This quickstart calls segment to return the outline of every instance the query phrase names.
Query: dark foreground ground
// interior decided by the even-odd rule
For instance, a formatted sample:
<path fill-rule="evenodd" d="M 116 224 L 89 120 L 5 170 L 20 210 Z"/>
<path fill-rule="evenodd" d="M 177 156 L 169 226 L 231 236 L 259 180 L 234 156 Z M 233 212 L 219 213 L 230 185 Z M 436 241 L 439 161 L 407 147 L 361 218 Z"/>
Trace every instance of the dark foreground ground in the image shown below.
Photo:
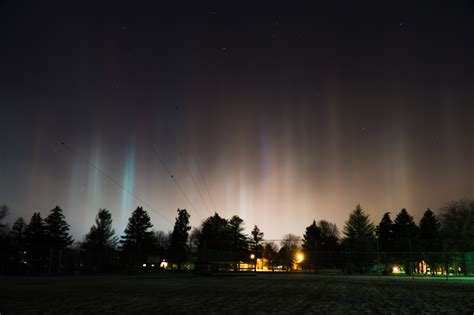
<path fill-rule="evenodd" d="M 254 276 L 226 277 L 195 277 L 191 275 L 158 274 L 154 275 L 122 276 L 84 276 L 51 278 L 47 277 L 0 277 L 0 315 L 30 313 L 28 314 L 48 313 L 54 314 L 129 313 L 141 314 L 156 313 L 252 313 L 314 313 L 318 312 L 361 313 L 373 312 L 378 313 L 405 313 L 474 312 L 474 279 L 461 281 L 443 280 L 380 279 L 372 277 L 319 276 L 300 274 L 258 274 Z"/>

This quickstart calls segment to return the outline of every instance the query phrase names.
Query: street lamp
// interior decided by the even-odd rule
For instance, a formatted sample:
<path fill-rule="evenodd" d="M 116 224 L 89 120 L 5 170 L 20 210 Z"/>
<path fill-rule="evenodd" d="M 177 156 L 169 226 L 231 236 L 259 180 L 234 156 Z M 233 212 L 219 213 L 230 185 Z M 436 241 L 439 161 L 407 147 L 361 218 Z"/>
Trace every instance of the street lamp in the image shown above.
<path fill-rule="evenodd" d="M 301 263 L 304 259 L 304 255 L 302 253 L 298 253 L 296 256 L 296 259 L 297 263 Z"/>
<path fill-rule="evenodd" d="M 254 256 L 256 255 L 252 253 L 250 256 L 251 260 L 254 261 L 256 256 Z M 254 262 L 253 270 L 256 272 L 256 266 L 257 268 L 256 263 L 256 262 Z"/>

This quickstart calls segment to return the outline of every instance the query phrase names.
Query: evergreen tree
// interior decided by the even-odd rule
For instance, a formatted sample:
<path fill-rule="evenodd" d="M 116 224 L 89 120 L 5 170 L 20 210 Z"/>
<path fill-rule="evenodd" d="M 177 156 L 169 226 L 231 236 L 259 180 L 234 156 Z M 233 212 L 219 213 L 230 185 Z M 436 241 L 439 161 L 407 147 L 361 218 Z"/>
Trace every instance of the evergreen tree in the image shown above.
<path fill-rule="evenodd" d="M 25 238 L 25 234 L 27 225 L 25 220 L 21 217 L 19 217 L 14 223 L 10 232 L 10 234 L 13 240 L 15 240 L 19 242 L 23 242 Z"/>
<path fill-rule="evenodd" d="M 440 224 L 438 220 L 432 211 L 428 208 L 421 219 L 419 225 L 419 234 L 420 248 L 424 251 L 433 251 L 437 249 L 439 234 Z"/>
<path fill-rule="evenodd" d="M 395 249 L 398 251 L 404 251 L 409 252 L 412 248 L 410 247 L 415 245 L 414 244 L 417 232 L 417 227 L 414 221 L 412 216 L 408 213 L 406 209 L 402 209 L 395 219 L 393 226 L 393 233 Z"/>
<path fill-rule="evenodd" d="M 177 209 L 178 215 L 176 219 L 173 231 L 171 235 L 170 246 L 169 252 L 171 261 L 177 264 L 179 270 L 181 270 L 182 263 L 186 260 L 187 242 L 189 234 L 189 230 L 192 228 L 189 225 L 189 219 L 190 215 L 188 213 L 185 209 Z"/>
<path fill-rule="evenodd" d="M 200 228 L 198 235 L 199 243 L 199 247 L 201 248 L 221 250 L 228 250 L 229 248 L 228 222 L 227 220 L 221 217 L 216 213 L 214 215 L 205 219 Z"/>
<path fill-rule="evenodd" d="M 390 217 L 390 212 L 386 212 L 383 216 L 376 230 L 377 238 L 378 238 L 379 250 L 382 252 L 386 252 L 393 251 L 393 223 Z"/>
<path fill-rule="evenodd" d="M 227 230 L 227 220 L 223 218 L 218 214 L 214 212 L 214 215 L 206 219 L 201 225 L 199 236 L 199 247 L 203 248 L 205 247 L 208 249 L 229 249 L 229 242 Z"/>
<path fill-rule="evenodd" d="M 348 220 L 346 222 L 343 232 L 345 236 L 344 240 L 346 247 L 349 251 L 351 266 L 355 268 L 356 271 L 362 272 L 366 272 L 369 268 L 370 263 L 373 258 L 373 254 L 372 252 L 374 244 L 374 233 L 375 229 L 373 224 L 370 220 L 368 215 L 363 211 L 359 204 L 351 213 Z"/>
<path fill-rule="evenodd" d="M 235 214 L 228 222 L 228 226 L 227 229 L 230 241 L 231 248 L 235 254 L 234 260 L 242 260 L 248 257 L 248 240 L 247 236 L 242 232 L 244 231 L 243 220 Z"/>
<path fill-rule="evenodd" d="M 343 232 L 347 240 L 351 242 L 351 244 L 358 245 L 359 247 L 366 248 L 370 246 L 374 238 L 374 231 L 375 229 L 373 223 L 369 219 L 369 214 L 368 216 L 358 204 L 355 210 L 350 214 L 349 219 L 345 224 Z"/>
<path fill-rule="evenodd" d="M 404 266 L 405 272 L 407 274 L 411 274 L 414 268 L 414 263 L 415 257 L 412 251 L 416 248 L 415 240 L 417 233 L 417 227 L 414 221 L 412 216 L 408 213 L 406 209 L 402 209 L 395 219 L 393 224 L 394 246 L 397 252 L 398 260 L 401 261 Z"/>
<path fill-rule="evenodd" d="M 66 247 L 73 243 L 72 237 L 69 234 L 69 230 L 70 226 L 67 223 L 64 215 L 62 209 L 57 206 L 51 210 L 49 214 L 44 221 L 45 223 L 46 239 L 49 251 L 48 270 L 49 273 L 55 272 L 60 273 L 63 267 L 63 257 L 66 252 Z"/>
<path fill-rule="evenodd" d="M 12 243 L 13 255 L 16 263 L 18 264 L 17 267 L 23 267 L 19 265 L 26 263 L 26 257 L 27 251 L 25 239 L 26 237 L 26 226 L 27 228 L 26 221 L 20 216 L 14 223 L 10 232 L 10 238 Z"/>
<path fill-rule="evenodd" d="M 44 221 L 41 216 L 39 212 L 35 212 L 32 216 L 30 220 L 30 222 L 26 227 L 25 232 L 25 236 L 28 242 L 33 243 L 37 241 L 43 240 L 46 234 L 46 231 Z"/>
<path fill-rule="evenodd" d="M 254 225 L 254 227 L 251 232 L 251 237 L 252 249 L 255 253 L 256 257 L 259 257 L 259 253 L 263 252 L 262 251 L 262 247 L 260 243 L 262 242 L 264 235 L 264 233 L 260 231 L 260 230 L 257 225 Z"/>
<path fill-rule="evenodd" d="M 85 244 L 92 247 L 99 248 L 114 248 L 117 243 L 117 238 L 115 235 L 115 231 L 112 226 L 112 222 L 113 222 L 111 214 L 107 209 L 100 209 L 97 214 L 95 219 L 95 223 L 90 229 L 89 233 L 86 234 L 85 239 Z"/>
<path fill-rule="evenodd" d="M 28 271 L 35 273 L 46 271 L 43 266 L 47 263 L 48 259 L 46 252 L 46 230 L 44 221 L 41 216 L 39 212 L 35 212 L 31 218 L 29 223 L 26 227 L 25 232 L 25 240 L 27 252 L 26 257 L 25 257 L 28 264 Z"/>
<path fill-rule="evenodd" d="M 427 262 L 431 267 L 431 273 L 434 274 L 434 265 L 442 263 L 442 257 L 433 252 L 441 248 L 439 239 L 440 235 L 439 231 L 440 229 L 440 224 L 433 212 L 428 208 L 421 219 L 419 225 L 419 249 L 423 252 L 421 258 Z"/>
<path fill-rule="evenodd" d="M 228 231 L 232 246 L 233 249 L 240 250 L 247 249 L 248 247 L 247 236 L 243 233 L 244 229 L 244 225 L 243 221 L 239 216 L 235 215 L 231 217 L 231 218 L 228 222 Z"/>
<path fill-rule="evenodd" d="M 153 226 L 147 212 L 141 207 L 137 207 L 129 219 L 128 223 L 121 240 L 121 247 L 127 264 L 133 268 L 137 268 L 139 264 L 143 263 L 152 247 L 153 239 L 153 232 L 150 230 Z"/>
<path fill-rule="evenodd" d="M 259 230 L 258 226 L 254 225 L 254 227 L 251 232 L 251 236 L 250 241 L 252 245 L 252 251 L 254 252 L 255 258 L 254 271 L 256 271 L 257 267 L 257 262 L 256 264 L 257 259 L 261 257 L 262 251 L 262 245 L 260 244 L 263 239 L 264 233 Z"/>
<path fill-rule="evenodd" d="M 224 219 L 216 213 L 214 215 L 205 219 L 199 228 L 193 231 L 192 242 L 195 243 L 198 241 L 198 257 L 199 263 L 207 263 L 217 259 L 221 260 L 224 259 L 235 262 L 244 260 L 248 260 L 249 255 L 248 250 L 248 238 L 244 233 L 243 220 L 235 215 L 229 220 Z"/>
<path fill-rule="evenodd" d="M 304 265 L 308 267 L 310 266 L 316 270 L 318 269 L 318 263 L 317 259 L 318 255 L 318 249 L 321 249 L 321 229 L 316 225 L 316 221 L 313 219 L 313 223 L 307 227 L 303 236 L 303 241 L 302 245 L 305 256 L 305 260 Z"/>
<path fill-rule="evenodd" d="M 99 209 L 95 219 L 95 224 L 90 229 L 89 233 L 86 234 L 84 244 L 83 242 L 82 247 L 85 251 L 89 264 L 93 271 L 99 272 L 104 270 L 104 267 L 111 267 L 112 263 L 113 253 L 117 243 L 117 238 L 115 235 L 115 231 L 112 226 L 112 217 L 110 212 L 105 209 Z"/>
<path fill-rule="evenodd" d="M 46 230 L 50 247 L 56 250 L 63 250 L 73 242 L 72 238 L 69 234 L 69 230 L 70 226 L 66 221 L 62 209 L 57 206 L 54 209 L 50 210 L 50 214 L 45 218 Z"/>

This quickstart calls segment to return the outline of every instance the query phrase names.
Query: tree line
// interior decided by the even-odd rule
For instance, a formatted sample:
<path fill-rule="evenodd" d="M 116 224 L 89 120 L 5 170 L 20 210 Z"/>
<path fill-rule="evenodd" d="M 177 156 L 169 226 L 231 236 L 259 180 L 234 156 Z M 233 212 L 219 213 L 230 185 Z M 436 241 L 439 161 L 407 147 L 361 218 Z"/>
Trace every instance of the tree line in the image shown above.
<path fill-rule="evenodd" d="M 249 262 L 256 266 L 258 261 L 265 261 L 269 270 L 281 269 L 292 270 L 296 267 L 302 270 L 343 269 L 347 272 L 368 272 L 376 265 L 380 272 L 388 272 L 392 263 L 398 263 L 404 267 L 406 273 L 419 272 L 414 262 L 423 260 L 433 266 L 442 263 L 439 252 L 465 252 L 474 251 L 474 200 L 465 199 L 451 202 L 439 210 L 438 215 L 427 208 L 418 224 L 406 209 L 402 209 L 392 220 L 390 211 L 385 214 L 376 226 L 359 204 L 349 215 L 341 234 L 335 224 L 324 220 L 314 221 L 306 228 L 302 237 L 292 234 L 285 235 L 279 243 L 264 240 L 264 234 L 255 224 L 249 236 L 244 233 L 245 227 L 244 222 L 237 214 L 227 220 L 216 213 L 203 221 L 199 227 L 191 228 L 189 222 L 190 214 L 184 209 L 178 209 L 173 230 L 168 233 L 154 230 L 148 213 L 141 206 L 132 212 L 122 236 L 118 237 L 115 232 L 111 213 L 106 209 L 100 209 L 91 228 L 82 241 L 74 243 L 69 231 L 69 226 L 61 208 L 56 205 L 44 219 L 39 212 L 34 213 L 27 224 L 23 217 L 18 218 L 10 229 L 4 222 L 10 211 L 6 205 L 0 207 L 0 273 L 32 274 L 93 273 L 143 270 L 151 266 L 158 268 L 162 261 L 171 264 L 178 270 L 189 268 L 191 264 L 208 263 L 214 261 Z M 237 268 L 239 264 L 233 264 L 232 268 Z"/>

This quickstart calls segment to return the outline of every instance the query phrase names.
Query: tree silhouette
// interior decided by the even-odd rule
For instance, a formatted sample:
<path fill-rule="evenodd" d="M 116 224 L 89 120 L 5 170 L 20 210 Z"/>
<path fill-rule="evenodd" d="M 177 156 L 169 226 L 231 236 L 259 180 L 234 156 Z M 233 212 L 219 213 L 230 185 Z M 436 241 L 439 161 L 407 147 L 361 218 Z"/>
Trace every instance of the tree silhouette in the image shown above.
<path fill-rule="evenodd" d="M 190 228 L 189 223 L 189 219 L 190 215 L 188 213 L 185 209 L 177 209 L 178 215 L 176 219 L 173 231 L 171 235 L 169 253 L 170 261 L 177 264 L 178 270 L 181 270 L 182 264 L 186 260 L 187 246 L 187 242 Z"/>
<path fill-rule="evenodd" d="M 198 243 L 197 254 L 197 270 L 207 270 L 207 268 L 218 268 L 212 263 L 217 262 L 226 262 L 229 268 L 233 268 L 237 270 L 239 265 L 238 261 L 247 259 L 246 255 L 247 247 L 247 241 L 246 236 L 242 233 L 243 229 L 243 221 L 237 216 L 233 216 L 229 221 L 221 217 L 216 212 L 214 215 L 205 219 L 199 228 L 193 230 L 191 240 L 193 244 Z"/>
<path fill-rule="evenodd" d="M 334 250 L 337 246 L 337 244 L 339 240 L 340 234 L 336 224 L 329 222 L 325 220 L 320 220 L 318 223 L 318 227 L 320 228 L 322 241 L 322 246 L 329 250 Z"/>
<path fill-rule="evenodd" d="M 5 205 L 4 205 L 0 207 L 0 273 L 4 271 L 7 267 L 6 265 L 8 261 L 8 257 L 10 256 L 11 247 L 8 240 L 8 228 L 7 224 L 3 223 L 3 220 L 7 217 L 9 213 L 9 208 Z"/>
<path fill-rule="evenodd" d="M 257 225 L 254 225 L 254 227 L 251 232 L 251 236 L 250 241 L 252 245 L 252 250 L 255 254 L 254 253 L 256 261 L 261 256 L 262 250 L 261 242 L 263 239 L 264 233 L 260 231 L 260 230 Z M 254 271 L 256 271 L 257 267 L 257 265 L 255 261 L 254 267 Z"/>
<path fill-rule="evenodd" d="M 255 253 L 256 257 L 259 257 L 259 253 L 261 253 L 261 247 L 262 247 L 260 243 L 262 242 L 264 235 L 264 233 L 260 231 L 260 230 L 257 225 L 254 225 L 254 227 L 251 232 L 251 237 L 252 249 Z"/>
<path fill-rule="evenodd" d="M 248 242 L 247 237 L 243 232 L 244 228 L 242 219 L 235 215 L 229 220 L 224 219 L 216 213 L 212 216 L 207 218 L 196 232 L 199 240 L 199 247 L 202 248 L 229 252 L 229 249 L 232 253 L 232 259 L 243 259 L 245 256 L 248 249 Z"/>
<path fill-rule="evenodd" d="M 408 213 L 406 209 L 402 209 L 396 217 L 394 221 L 393 228 L 393 233 L 395 249 L 399 251 L 409 251 L 411 250 L 410 246 L 414 246 L 414 242 L 417 234 L 417 227 L 414 221 L 412 216 Z"/>
<path fill-rule="evenodd" d="M 231 248 L 235 254 L 235 260 L 241 260 L 245 259 L 248 255 L 247 256 L 248 246 L 248 241 L 247 236 L 242 232 L 244 231 L 243 220 L 235 214 L 228 222 L 227 229 L 230 241 Z"/>
<path fill-rule="evenodd" d="M 44 221 L 46 225 L 45 226 L 48 238 L 49 245 L 54 249 L 62 250 L 73 242 L 72 238 L 69 234 L 69 230 L 70 226 L 67 223 L 63 214 L 62 209 L 57 206 L 54 209 L 50 210 L 50 214 L 46 217 Z"/>
<path fill-rule="evenodd" d="M 198 235 L 199 242 L 199 246 L 200 248 L 220 250 L 228 250 L 230 242 L 228 232 L 228 221 L 215 213 L 214 215 L 205 219 L 201 226 L 199 230 L 201 232 L 195 231 L 200 234 Z"/>
<path fill-rule="evenodd" d="M 435 250 L 439 248 L 437 243 L 438 243 L 440 224 L 438 220 L 432 211 L 428 208 L 421 219 L 419 225 L 419 237 L 420 247 L 425 251 L 431 251 Z"/>
<path fill-rule="evenodd" d="M 378 249 L 384 256 L 384 273 L 388 273 L 390 270 L 390 263 L 394 260 L 394 256 L 392 252 L 394 248 L 393 222 L 390 216 L 390 212 L 386 212 L 383 216 L 379 224 L 376 229 L 376 232 Z M 380 259 L 380 252 L 378 256 Z"/>
<path fill-rule="evenodd" d="M 454 201 L 449 203 L 441 209 L 441 231 L 444 237 L 446 247 L 454 251 L 460 251 L 465 252 L 474 250 L 474 200 L 468 199 L 461 199 L 463 200 Z"/>
<path fill-rule="evenodd" d="M 386 212 L 383 216 L 379 224 L 376 229 L 377 238 L 378 240 L 379 250 L 385 252 L 394 250 L 393 249 L 393 237 L 394 239 L 393 230 L 393 223 L 390 217 L 390 212 Z"/>
<path fill-rule="evenodd" d="M 86 234 L 84 243 L 82 245 L 93 271 L 98 272 L 103 271 L 106 266 L 110 266 L 112 262 L 113 253 L 117 244 L 117 238 L 115 235 L 115 231 L 112 226 L 112 217 L 110 212 L 105 209 L 99 209 L 95 219 L 95 224 L 90 229 L 89 233 Z"/>
<path fill-rule="evenodd" d="M 9 210 L 8 206 L 4 204 L 5 205 L 0 206 L 0 237 L 5 236 L 7 232 L 7 224 L 2 222 L 5 220 L 4 219 L 8 216 L 10 211 Z"/>
<path fill-rule="evenodd" d="M 318 261 L 320 267 L 329 268 L 334 268 L 336 264 L 337 256 L 337 252 L 339 249 L 339 240 L 340 236 L 339 231 L 337 227 L 334 223 L 329 222 L 325 220 L 321 220 L 318 222 L 318 226 L 321 232 L 319 249 L 320 257 Z"/>
<path fill-rule="evenodd" d="M 25 232 L 25 236 L 27 240 L 27 241 L 32 242 L 36 241 L 41 240 L 45 237 L 46 233 L 45 224 L 44 226 L 44 221 L 41 217 L 40 213 L 38 212 L 37 212 L 32 215 L 30 222 L 26 227 Z"/>
<path fill-rule="evenodd" d="M 71 236 L 69 234 L 69 230 L 70 226 L 67 223 L 63 214 L 62 209 L 57 206 L 50 211 L 49 215 L 45 218 L 44 223 L 45 221 L 46 239 L 50 250 L 49 261 L 49 272 L 51 273 L 53 269 L 60 273 L 62 266 L 62 257 L 65 250 L 67 246 L 71 245 L 73 241 Z"/>
<path fill-rule="evenodd" d="M 293 269 L 293 263 L 295 262 L 297 253 L 299 249 L 299 244 L 301 241 L 300 237 L 293 234 L 286 234 L 281 241 L 281 247 L 279 253 L 279 258 L 286 266 L 287 271 Z"/>
<path fill-rule="evenodd" d="M 318 252 L 318 248 L 321 249 L 321 229 L 317 225 L 315 220 L 313 220 L 313 223 L 307 227 L 303 236 L 303 241 L 302 245 L 305 256 L 305 261 L 304 266 L 311 266 L 314 270 L 318 270 L 318 264 L 317 260 Z"/>
<path fill-rule="evenodd" d="M 441 262 L 438 256 L 433 252 L 440 249 L 440 239 L 439 241 L 440 232 L 439 234 L 440 224 L 433 212 L 428 208 L 421 219 L 419 225 L 419 242 L 418 246 L 424 253 L 421 258 L 427 261 L 427 262 L 431 267 L 431 271 L 434 275 L 434 265 Z"/>
<path fill-rule="evenodd" d="M 149 230 L 153 227 L 149 216 L 145 210 L 141 207 L 137 207 L 130 217 L 126 228 L 120 242 L 122 251 L 127 265 L 133 268 L 137 268 L 139 264 L 145 262 L 146 257 L 152 247 L 153 239 L 153 232 Z"/>
<path fill-rule="evenodd" d="M 25 241 L 26 235 L 26 229 L 27 225 L 25 220 L 20 216 L 14 223 L 11 230 L 9 234 L 13 251 L 13 256 L 15 261 L 16 267 L 23 267 L 27 262 L 25 259 L 27 254 Z"/>
<path fill-rule="evenodd" d="M 29 266 L 28 270 L 32 272 L 39 272 L 44 271 L 43 267 L 47 259 L 45 255 L 46 237 L 46 230 L 44 221 L 41 216 L 39 212 L 35 212 L 32 216 L 28 225 L 25 230 L 25 240 L 27 251 L 26 258 Z"/>
<path fill-rule="evenodd" d="M 25 234 L 27 225 L 25 220 L 21 217 L 19 217 L 14 223 L 10 232 L 10 234 L 13 240 L 14 239 L 19 241 L 23 241 L 25 237 Z"/>
<path fill-rule="evenodd" d="M 267 260 L 269 265 L 270 265 L 272 272 L 274 271 L 274 267 L 277 261 L 278 257 L 278 249 L 277 245 L 273 242 L 266 242 L 263 248 L 263 257 Z"/>
<path fill-rule="evenodd" d="M 166 252 L 170 245 L 171 236 L 171 232 L 167 233 L 163 232 L 165 231 L 157 230 L 159 231 L 153 231 L 154 237 L 153 236 L 153 241 L 154 245 L 153 246 L 158 255 L 162 258 L 165 257 Z"/>
<path fill-rule="evenodd" d="M 345 237 L 344 241 L 349 250 L 352 266 L 355 267 L 356 271 L 363 272 L 367 271 L 372 257 L 371 250 L 373 250 L 374 240 L 374 233 L 375 229 L 373 224 L 370 220 L 368 215 L 363 211 L 359 204 L 350 214 L 349 218 L 346 222 L 343 231 Z"/>
<path fill-rule="evenodd" d="M 416 245 L 415 243 L 417 234 L 417 227 L 414 221 L 412 216 L 408 213 L 406 209 L 402 209 L 399 214 L 395 218 L 393 226 L 394 244 L 395 249 L 398 253 L 398 259 L 402 261 L 405 268 L 405 272 L 408 274 L 411 274 L 413 270 L 413 254 L 412 252 Z"/>

